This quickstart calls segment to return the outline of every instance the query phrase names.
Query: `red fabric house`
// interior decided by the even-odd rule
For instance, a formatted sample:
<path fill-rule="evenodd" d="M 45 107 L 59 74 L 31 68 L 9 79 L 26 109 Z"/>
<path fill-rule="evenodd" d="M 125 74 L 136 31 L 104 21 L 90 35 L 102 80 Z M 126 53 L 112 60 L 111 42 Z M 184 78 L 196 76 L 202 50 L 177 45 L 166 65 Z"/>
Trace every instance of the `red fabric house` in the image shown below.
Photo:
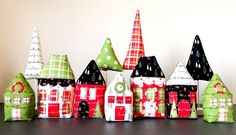
<path fill-rule="evenodd" d="M 75 91 L 74 108 L 74 117 L 77 118 L 79 117 L 84 118 L 103 118 L 104 114 L 104 95 L 106 88 L 105 82 L 102 75 L 95 62 L 95 61 L 92 60 L 88 65 L 81 76 L 79 78 L 77 82 Z"/>

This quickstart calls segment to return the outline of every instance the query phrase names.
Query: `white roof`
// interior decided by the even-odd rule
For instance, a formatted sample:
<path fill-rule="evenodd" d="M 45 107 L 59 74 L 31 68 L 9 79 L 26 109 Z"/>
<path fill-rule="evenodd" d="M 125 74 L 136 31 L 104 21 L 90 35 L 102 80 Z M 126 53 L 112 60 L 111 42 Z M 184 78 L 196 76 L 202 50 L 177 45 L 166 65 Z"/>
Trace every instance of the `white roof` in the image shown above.
<path fill-rule="evenodd" d="M 187 70 L 185 66 L 180 62 L 176 67 L 174 71 L 171 75 L 169 79 L 166 84 L 169 85 L 196 85 L 195 81 L 194 80 Z"/>

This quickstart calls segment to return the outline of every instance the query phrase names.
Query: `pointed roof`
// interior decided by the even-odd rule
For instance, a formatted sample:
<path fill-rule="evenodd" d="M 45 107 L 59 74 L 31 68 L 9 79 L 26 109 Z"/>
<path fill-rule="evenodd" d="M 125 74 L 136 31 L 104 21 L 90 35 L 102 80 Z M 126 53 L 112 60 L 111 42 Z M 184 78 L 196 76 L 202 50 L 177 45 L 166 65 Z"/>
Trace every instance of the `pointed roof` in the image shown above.
<path fill-rule="evenodd" d="M 197 35 L 196 35 L 194 40 L 193 45 L 189 59 L 186 67 L 189 72 L 194 79 L 195 80 L 204 80 L 209 81 L 213 75 L 213 72 L 211 68 L 205 55 L 204 49 L 203 49 L 201 41 L 199 36 Z"/>
<path fill-rule="evenodd" d="M 134 67 L 137 65 L 139 58 L 145 55 L 144 52 L 144 48 L 142 36 L 141 26 L 140 19 L 140 15 L 139 10 L 137 10 L 135 19 L 133 27 L 133 30 L 130 43 L 129 46 L 128 53 L 127 51 L 126 57 L 123 64 L 123 68 L 128 70 L 132 70 L 136 68 Z"/>
<path fill-rule="evenodd" d="M 28 79 L 35 79 L 39 76 L 40 72 L 43 67 L 44 62 L 43 61 L 42 54 L 41 50 L 40 41 L 38 30 L 36 26 L 35 25 L 34 30 L 32 36 L 31 46 L 30 48 L 28 60 L 27 66 L 25 72 L 25 78 Z"/>
<path fill-rule="evenodd" d="M 207 86 L 204 92 L 203 91 L 203 95 L 208 94 L 215 94 L 216 93 L 216 89 L 215 89 L 219 83 L 219 85 L 220 85 L 223 90 L 224 87 L 225 93 L 226 94 L 232 95 L 232 94 L 224 84 L 222 80 L 221 79 L 218 74 L 214 74 Z"/>
<path fill-rule="evenodd" d="M 121 73 L 120 73 L 116 74 L 116 75 L 110 84 L 107 88 L 106 92 L 108 92 L 110 94 L 116 94 L 114 93 L 118 94 L 122 94 L 127 93 L 133 94 L 132 93 L 126 83 L 124 78 L 123 77 Z"/>
<path fill-rule="evenodd" d="M 49 79 L 47 78 L 60 79 L 75 79 L 73 72 L 68 59 L 67 56 L 68 55 L 62 55 L 53 54 L 50 58 L 46 65 L 44 65 L 43 69 L 41 71 L 39 78 L 44 78 Z"/>
<path fill-rule="evenodd" d="M 150 56 L 148 57 L 140 57 L 139 61 L 132 73 L 131 76 L 132 77 L 158 77 L 165 78 L 165 76 L 157 61 L 155 56 Z"/>
<path fill-rule="evenodd" d="M 102 74 L 97 66 L 97 65 L 94 60 L 91 60 L 90 62 L 85 69 L 82 74 L 77 81 L 77 83 L 84 84 L 90 84 L 103 85 L 107 83 L 105 81 Z"/>
<path fill-rule="evenodd" d="M 112 46 L 111 40 L 108 37 L 105 41 L 103 46 L 100 52 L 100 53 L 96 59 L 97 66 L 102 70 L 110 70 L 119 71 L 123 71 L 122 67 L 116 56 Z"/>
<path fill-rule="evenodd" d="M 180 62 L 176 67 L 174 71 L 171 75 L 169 79 L 166 84 L 169 85 L 196 85 L 195 81 L 193 79 L 191 76 L 188 72 L 184 65 Z"/>
<path fill-rule="evenodd" d="M 7 89 L 5 93 L 4 94 L 4 95 L 13 94 L 30 94 L 34 95 L 34 91 L 26 79 L 22 73 L 17 74 L 16 76 L 10 84 Z"/>

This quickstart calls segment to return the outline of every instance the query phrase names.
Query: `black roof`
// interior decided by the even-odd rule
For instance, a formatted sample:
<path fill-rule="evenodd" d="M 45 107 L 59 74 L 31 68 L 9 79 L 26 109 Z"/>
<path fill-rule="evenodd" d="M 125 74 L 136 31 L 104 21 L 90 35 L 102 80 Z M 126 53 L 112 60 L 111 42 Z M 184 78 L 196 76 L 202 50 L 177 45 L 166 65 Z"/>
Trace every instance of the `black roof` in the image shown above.
<path fill-rule="evenodd" d="M 136 66 L 131 75 L 131 77 L 160 77 L 164 78 L 165 76 L 157 61 L 155 56 L 151 56 L 147 57 L 140 57 L 140 58 L 137 65 Z"/>
<path fill-rule="evenodd" d="M 90 84 L 105 85 L 106 83 L 96 63 L 94 60 L 91 60 L 90 62 L 85 69 L 82 74 L 77 81 L 77 83 L 84 84 Z"/>

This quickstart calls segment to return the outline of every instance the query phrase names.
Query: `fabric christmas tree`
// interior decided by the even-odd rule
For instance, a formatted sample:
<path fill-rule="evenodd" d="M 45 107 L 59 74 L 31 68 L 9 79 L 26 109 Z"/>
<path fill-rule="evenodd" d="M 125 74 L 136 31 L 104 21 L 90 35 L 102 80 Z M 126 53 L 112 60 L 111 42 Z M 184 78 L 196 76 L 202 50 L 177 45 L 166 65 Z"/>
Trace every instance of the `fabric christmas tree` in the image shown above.
<path fill-rule="evenodd" d="M 172 104 L 176 104 L 177 112 L 178 113 L 177 118 L 182 118 L 197 119 L 190 117 L 190 115 L 192 110 L 196 110 L 196 108 L 193 108 L 195 103 L 197 94 L 196 95 L 197 87 L 197 86 L 195 82 L 191 76 L 188 72 L 184 65 L 180 62 L 176 67 L 174 71 L 171 75 L 170 78 L 167 82 L 166 89 L 166 103 L 167 103 L 166 107 L 167 115 L 169 118 L 173 118 L 171 111 L 173 109 L 174 105 Z"/>
<path fill-rule="evenodd" d="M 135 99 L 134 102 L 134 117 L 148 117 L 165 118 L 165 78 L 164 74 L 157 61 L 155 56 L 152 56 L 148 57 L 140 57 L 139 61 L 132 73 L 131 78 L 131 89 L 134 94 Z"/>
<path fill-rule="evenodd" d="M 234 121 L 234 106 L 232 101 L 233 97 L 233 95 L 232 94 L 224 84 L 220 78 L 218 74 L 214 74 L 212 78 L 208 84 L 202 96 L 203 98 L 202 102 L 203 106 L 203 112 L 204 116 L 203 119 L 208 122 L 226 122 L 233 123 Z"/>
<path fill-rule="evenodd" d="M 204 80 L 209 81 L 213 75 L 213 72 L 208 62 L 204 52 L 200 38 L 197 34 L 194 40 L 193 45 L 189 59 L 186 67 L 189 73 L 190 73 L 194 80 Z"/>
<path fill-rule="evenodd" d="M 133 30 L 129 47 L 126 57 L 123 64 L 123 68 L 129 70 L 133 70 L 137 64 L 139 60 L 139 58 L 145 55 L 144 52 L 144 48 L 142 36 L 141 26 L 140 19 L 140 15 L 139 10 L 137 10 L 135 19 L 133 27 Z"/>
<path fill-rule="evenodd" d="M 103 113 L 102 113 L 98 102 L 97 101 L 95 112 L 94 117 L 99 118 L 103 118 Z"/>
<path fill-rule="evenodd" d="M 112 46 L 111 40 L 108 37 L 105 41 L 103 46 L 100 52 L 100 53 L 97 58 L 96 61 L 98 67 L 103 70 L 110 70 L 119 71 L 123 71 L 122 67 L 116 56 Z"/>
<path fill-rule="evenodd" d="M 173 118 L 178 118 L 178 112 L 177 114 L 176 104 L 174 100 L 173 103 L 171 107 L 170 117 Z"/>
<path fill-rule="evenodd" d="M 32 35 L 32 39 L 31 46 L 29 54 L 28 62 L 25 73 L 25 78 L 28 79 L 37 79 L 37 78 L 39 75 L 44 63 L 43 62 L 42 54 L 40 44 L 40 40 L 38 30 L 36 26 L 34 27 L 34 31 Z"/>
<path fill-rule="evenodd" d="M 190 118 L 196 119 L 197 117 L 196 103 L 194 102 L 193 101 L 193 105 L 192 105 Z"/>
<path fill-rule="evenodd" d="M 77 118 L 103 118 L 104 114 L 104 95 L 106 88 L 106 83 L 99 69 L 94 60 L 91 60 L 87 67 L 86 67 L 84 71 L 77 81 L 76 85 L 74 103 L 74 117 Z"/>
<path fill-rule="evenodd" d="M 19 73 L 13 81 L 11 82 L 6 91 L 4 94 L 4 107 L 5 121 L 6 121 L 27 120 L 29 120 L 28 121 L 33 119 L 35 114 L 35 94 L 29 83 L 28 83 L 23 74 Z"/>

